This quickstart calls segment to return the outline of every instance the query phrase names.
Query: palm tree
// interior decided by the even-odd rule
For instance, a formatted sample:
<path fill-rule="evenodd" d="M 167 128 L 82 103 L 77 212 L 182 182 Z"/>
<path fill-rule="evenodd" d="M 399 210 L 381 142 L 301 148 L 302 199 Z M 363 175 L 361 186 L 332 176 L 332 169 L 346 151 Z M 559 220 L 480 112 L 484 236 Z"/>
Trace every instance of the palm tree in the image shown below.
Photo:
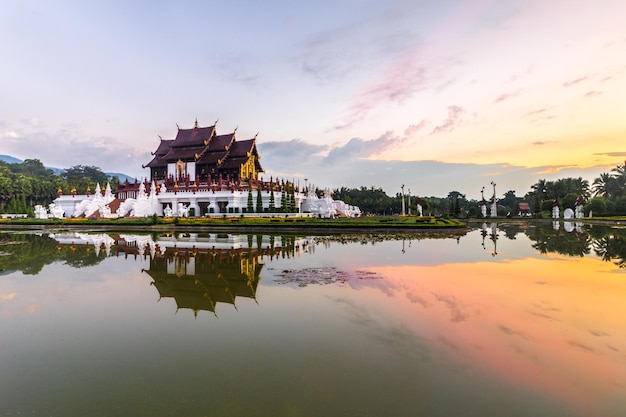
<path fill-rule="evenodd" d="M 626 192 L 626 160 L 624 165 L 619 165 L 611 170 L 613 174 L 612 175 L 615 181 L 615 193 L 614 197 L 623 196 Z"/>
<path fill-rule="evenodd" d="M 572 179 L 572 186 L 574 189 L 576 194 L 583 197 L 584 199 L 588 199 L 590 196 L 590 186 L 588 180 L 583 180 L 582 176 L 577 178 Z"/>
<path fill-rule="evenodd" d="M 607 198 L 611 198 L 613 194 L 615 187 L 615 178 L 609 173 L 605 172 L 600 174 L 600 176 L 593 181 L 592 189 L 595 196 L 599 196 Z"/>
<path fill-rule="evenodd" d="M 538 182 L 532 185 L 531 188 L 540 201 L 546 199 L 547 197 L 547 192 L 548 182 L 544 179 L 539 179 Z"/>

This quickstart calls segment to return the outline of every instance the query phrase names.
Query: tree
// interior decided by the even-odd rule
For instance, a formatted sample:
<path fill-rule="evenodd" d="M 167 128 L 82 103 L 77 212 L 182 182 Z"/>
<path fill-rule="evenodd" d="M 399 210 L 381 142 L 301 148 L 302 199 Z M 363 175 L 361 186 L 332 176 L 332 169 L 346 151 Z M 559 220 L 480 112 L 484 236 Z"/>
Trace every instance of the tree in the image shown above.
<path fill-rule="evenodd" d="M 108 180 L 107 176 L 99 167 L 91 166 L 76 165 L 63 172 L 61 176 L 72 186 L 76 187 L 79 193 L 85 193 L 88 186 L 93 190 L 98 183 L 102 186 L 104 186 Z"/>
<path fill-rule="evenodd" d="M 516 192 L 513 190 L 509 190 L 504 194 L 504 198 L 499 201 L 499 204 L 505 207 L 507 213 L 512 213 L 516 215 L 518 211 L 518 205 L 523 199 L 516 197 Z"/>
<path fill-rule="evenodd" d="M 568 193 L 568 194 L 564 196 L 562 200 L 560 202 L 563 208 L 573 208 L 575 207 L 575 203 L 579 195 L 580 194 L 574 193 Z"/>
<path fill-rule="evenodd" d="M 605 172 L 600 174 L 598 178 L 594 179 L 592 187 L 594 196 L 598 197 L 611 198 L 616 191 L 617 185 L 614 179 L 610 173 Z"/>
<path fill-rule="evenodd" d="M 261 191 L 261 186 L 259 185 L 257 189 L 256 204 L 256 213 L 262 213 L 263 211 L 263 203 Z"/>
<path fill-rule="evenodd" d="M 252 213 L 254 210 L 253 203 L 252 190 L 250 185 L 248 188 L 247 206 L 247 210 L 246 210 L 248 213 Z"/>
<path fill-rule="evenodd" d="M 298 212 L 298 208 L 296 204 L 295 192 L 295 188 L 293 183 L 292 182 L 290 188 L 289 192 L 290 212 L 294 213 Z"/>
<path fill-rule="evenodd" d="M 285 188 L 285 183 L 283 180 L 281 187 L 281 209 L 280 211 L 284 213 L 288 212 L 288 205 Z"/>
<path fill-rule="evenodd" d="M 27 159 L 20 164 L 11 164 L 14 173 L 21 173 L 31 177 L 41 178 L 42 177 L 49 177 L 55 174 L 53 171 L 45 167 L 42 162 L 38 159 Z"/>
<path fill-rule="evenodd" d="M 531 186 L 532 192 L 535 196 L 538 201 L 540 201 L 544 200 L 548 198 L 547 191 L 547 182 L 545 179 L 541 179 L 536 183 Z"/>
<path fill-rule="evenodd" d="M 592 212 L 594 216 L 598 215 L 602 215 L 606 214 L 608 210 L 607 199 L 600 197 L 593 197 L 584 207 L 585 212 L 593 211 Z"/>
<path fill-rule="evenodd" d="M 591 195 L 589 182 L 581 177 L 572 179 L 572 184 L 573 190 L 570 190 L 570 192 L 575 192 L 579 196 L 583 197 L 584 199 L 588 199 Z"/>
<path fill-rule="evenodd" d="M 270 191 L 269 206 L 268 210 L 270 213 L 274 213 L 276 211 L 275 204 L 275 200 L 273 183 L 271 181 L 270 184 Z"/>
<path fill-rule="evenodd" d="M 626 195 L 615 200 L 615 214 L 622 215 L 626 215 Z"/>
<path fill-rule="evenodd" d="M 619 165 L 611 170 L 614 181 L 614 186 L 615 188 L 613 197 L 617 198 L 626 195 L 626 161 L 623 165 Z"/>

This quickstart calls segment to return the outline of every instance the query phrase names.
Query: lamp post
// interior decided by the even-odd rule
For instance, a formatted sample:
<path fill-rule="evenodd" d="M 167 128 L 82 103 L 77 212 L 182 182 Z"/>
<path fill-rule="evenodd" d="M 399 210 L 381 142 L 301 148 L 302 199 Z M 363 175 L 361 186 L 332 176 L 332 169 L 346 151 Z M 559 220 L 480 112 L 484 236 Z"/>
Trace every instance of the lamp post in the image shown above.
<path fill-rule="evenodd" d="M 403 183 L 401 187 L 402 191 L 402 216 L 406 215 L 405 214 L 405 209 L 404 192 L 404 185 Z"/>
<path fill-rule="evenodd" d="M 408 198 L 407 202 L 408 208 L 408 214 L 410 217 L 411 213 L 411 204 L 410 199 L 411 195 L 410 193 L 410 189 L 408 189 Z"/>
<path fill-rule="evenodd" d="M 491 183 L 493 186 L 493 200 L 491 210 L 491 217 L 496 217 L 497 215 L 497 204 L 496 191 L 495 186 L 496 188 L 496 183 L 492 181 Z"/>

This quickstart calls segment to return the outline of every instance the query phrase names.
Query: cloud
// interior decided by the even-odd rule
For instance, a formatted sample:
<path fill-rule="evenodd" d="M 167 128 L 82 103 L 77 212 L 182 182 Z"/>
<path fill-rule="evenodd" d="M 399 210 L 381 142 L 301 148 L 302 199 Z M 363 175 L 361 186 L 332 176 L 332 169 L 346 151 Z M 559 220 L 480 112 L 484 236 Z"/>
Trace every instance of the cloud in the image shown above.
<path fill-rule="evenodd" d="M 358 67 L 356 63 L 359 61 L 358 52 L 359 48 L 346 48 L 343 43 L 347 37 L 351 37 L 349 28 L 329 30 L 318 34 L 304 43 L 302 47 L 301 55 L 295 59 L 300 61 L 300 67 L 304 74 L 312 78 L 321 84 L 325 84 L 342 79 Z"/>
<path fill-rule="evenodd" d="M 12 130 L 7 130 L 9 131 L 4 131 L 0 136 L 1 137 L 7 139 L 15 139 L 19 138 L 19 135 L 16 131 Z"/>
<path fill-rule="evenodd" d="M 34 117 L 30 117 L 32 118 L 26 118 L 22 119 L 22 123 L 26 125 L 27 126 L 34 128 L 42 128 L 43 126 L 41 122 L 38 118 Z"/>
<path fill-rule="evenodd" d="M 626 156 L 626 152 L 607 152 L 603 153 L 594 153 L 593 155 L 603 156 L 618 157 L 622 157 Z"/>
<path fill-rule="evenodd" d="M 505 334 L 511 336 L 518 336 L 526 340 L 529 340 L 529 337 L 524 333 L 520 331 L 511 329 L 511 328 L 502 324 L 500 324 L 496 327 Z"/>
<path fill-rule="evenodd" d="M 537 146 L 542 146 L 546 145 L 559 143 L 559 141 L 535 141 L 530 144 Z"/>
<path fill-rule="evenodd" d="M 544 113 L 545 112 L 548 110 L 548 107 L 545 107 L 543 108 L 529 112 L 524 115 L 528 116 L 533 116 Z"/>
<path fill-rule="evenodd" d="M 300 139 L 296 138 L 289 141 L 270 141 L 258 142 L 257 145 L 260 155 L 265 159 L 267 157 L 273 160 L 286 161 L 300 161 L 318 158 L 328 150 L 328 145 L 317 145 L 308 143 Z"/>
<path fill-rule="evenodd" d="M 576 341 L 569 341 L 568 343 L 570 346 L 578 348 L 586 351 L 592 353 L 596 353 L 594 349 L 580 342 Z"/>
<path fill-rule="evenodd" d="M 578 165 L 555 165 L 551 166 L 544 166 L 540 168 L 535 172 L 539 175 L 546 174 L 553 174 L 558 173 L 564 170 L 574 168 L 578 168 Z"/>
<path fill-rule="evenodd" d="M 233 83 L 241 85 L 248 88 L 255 87 L 259 84 L 261 77 L 257 71 L 262 65 L 261 59 L 251 54 L 238 53 L 240 54 L 231 53 L 233 54 L 222 54 L 218 59 L 214 61 L 213 66 L 218 74 L 223 78 Z"/>
<path fill-rule="evenodd" d="M 359 138 L 353 138 L 343 146 L 332 149 L 324 159 L 324 163 L 328 164 L 332 164 L 347 160 L 365 158 L 379 154 L 405 141 L 406 139 L 399 138 L 391 132 L 387 132 L 378 138 L 370 140 L 366 140 Z"/>
<path fill-rule="evenodd" d="M 61 130 L 57 132 L 36 131 L 22 134 L 14 140 L 4 143 L 4 153 L 23 159 L 39 159 L 47 166 L 65 168 L 76 165 L 91 165 L 100 167 L 105 171 L 117 171 L 127 168 L 129 163 L 133 163 L 133 171 L 127 175 L 139 175 L 142 165 L 150 161 L 151 157 L 148 150 L 135 148 L 129 145 L 128 141 L 118 138 L 99 136 L 84 136 L 78 131 Z"/>
<path fill-rule="evenodd" d="M 0 301 L 9 301 L 15 298 L 16 293 L 14 292 L 10 293 L 0 294 Z"/>
<path fill-rule="evenodd" d="M 384 67 L 388 61 L 406 56 L 408 51 L 413 48 L 417 41 L 416 29 L 413 15 L 421 6 L 410 2 L 390 2 L 379 4 L 375 13 L 351 13 L 350 20 L 335 26 L 335 19 L 321 19 L 316 26 L 320 28 L 300 44 L 300 49 L 293 59 L 304 74 L 323 84 L 341 81 L 356 72 L 366 72 L 374 66 L 373 62 Z M 327 4 L 324 7 L 329 14 L 335 6 L 341 10 L 344 6 Z M 333 26 L 324 26 L 328 23 Z"/>
<path fill-rule="evenodd" d="M 524 116 L 531 117 L 533 118 L 528 122 L 533 123 L 537 122 L 541 120 L 546 120 L 551 119 L 556 117 L 556 115 L 552 114 L 546 114 L 546 112 L 551 109 L 547 106 L 542 108 L 525 113 Z"/>
<path fill-rule="evenodd" d="M 500 103 L 509 99 L 513 98 L 517 96 L 522 92 L 520 91 L 516 91 L 518 92 L 510 93 L 503 93 L 494 99 L 494 103 Z"/>
<path fill-rule="evenodd" d="M 453 295 L 444 295 L 433 293 L 436 300 L 444 304 L 450 311 L 451 316 L 450 319 L 451 322 L 457 323 L 465 321 L 469 318 L 469 314 L 465 310 L 464 304 Z"/>
<path fill-rule="evenodd" d="M 310 177 L 321 168 L 322 157 L 328 153 L 328 146 L 311 144 L 297 138 L 289 141 L 281 141 L 261 142 L 257 143 L 258 150 L 262 158 L 260 162 L 265 171 L 265 176 L 292 177 L 301 178 Z"/>
<path fill-rule="evenodd" d="M 439 125 L 434 128 L 431 134 L 445 133 L 449 133 L 453 131 L 460 124 L 461 120 L 460 121 L 461 116 L 464 112 L 463 107 L 452 105 L 448 107 L 448 117 Z"/>
<path fill-rule="evenodd" d="M 563 83 L 562 86 L 567 87 L 569 87 L 584 81 L 589 77 L 585 76 L 584 76 L 579 78 L 566 82 Z"/>
<path fill-rule="evenodd" d="M 586 97 L 591 97 L 603 94 L 603 92 L 601 91 L 593 90 L 588 92 L 583 96 Z"/>
<path fill-rule="evenodd" d="M 427 124 L 428 124 L 426 120 L 422 120 L 417 124 L 408 126 L 404 131 L 404 135 L 408 137 L 412 136 L 425 128 Z"/>
<path fill-rule="evenodd" d="M 333 189 L 343 187 L 353 188 L 366 187 L 381 188 L 390 195 L 394 194 L 403 183 L 412 190 L 412 195 L 426 196 L 444 196 L 454 189 L 471 198 L 479 199 L 481 187 L 495 181 L 503 189 L 516 191 L 522 197 L 538 179 L 554 180 L 564 176 L 583 177 L 591 182 L 604 167 L 581 167 L 574 165 L 542 166 L 529 167 L 510 164 L 505 161 L 495 164 L 449 163 L 430 160 L 396 161 L 370 158 L 396 146 L 400 146 L 409 138 L 388 132 L 374 139 L 353 138 L 344 144 L 332 147 L 323 145 L 311 144 L 299 139 L 283 142 L 266 142 L 258 144 L 262 165 L 267 171 L 263 176 L 287 177 L 302 181 L 305 177 L 318 186 Z"/>
<path fill-rule="evenodd" d="M 385 72 L 381 73 L 375 83 L 365 89 L 348 108 L 341 124 L 334 127 L 339 130 L 346 128 L 365 118 L 374 108 L 389 103 L 401 103 L 413 96 L 416 92 L 426 87 L 426 68 L 422 67 L 411 57 L 405 57 L 399 60 L 390 68 Z"/>

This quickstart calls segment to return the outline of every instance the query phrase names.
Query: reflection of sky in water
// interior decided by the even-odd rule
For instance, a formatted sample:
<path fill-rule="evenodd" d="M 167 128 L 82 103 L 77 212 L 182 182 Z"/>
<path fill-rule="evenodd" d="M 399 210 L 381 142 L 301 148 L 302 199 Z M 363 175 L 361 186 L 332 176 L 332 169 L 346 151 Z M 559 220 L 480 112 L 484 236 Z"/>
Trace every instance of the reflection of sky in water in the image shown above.
<path fill-rule="evenodd" d="M 411 318 L 408 325 L 437 346 L 435 350 L 449 353 L 451 359 L 496 375 L 506 381 L 547 392 L 565 402 L 584 407 L 591 413 L 596 407 L 622 395 L 626 379 L 623 353 L 626 349 L 626 328 L 622 296 L 626 287 L 621 274 L 608 274 L 615 266 L 585 259 L 560 261 L 527 259 L 504 263 L 449 264 L 436 267 L 413 266 L 374 268 L 396 288 L 392 293 L 393 303 L 387 303 L 386 310 L 395 309 L 398 316 Z"/>
<path fill-rule="evenodd" d="M 499 231 L 496 256 L 488 235 L 483 250 L 480 230 L 458 239 L 395 240 L 368 244 L 331 242 L 291 257 L 265 257 L 256 299 L 238 297 L 234 305 L 217 305 L 216 314 L 201 311 L 197 318 L 188 309 L 177 310 L 173 298 L 160 298 L 145 270 L 151 267 L 148 259 L 117 256 L 85 268 L 69 268 L 59 263 L 45 266 L 39 275 L 7 274 L 0 279 L 0 321 L 5 337 L 0 338 L 0 416 L 8 413 L 66 415 L 207 415 L 416 415 L 416 409 L 424 415 L 581 415 L 617 416 L 626 415 L 626 317 L 623 300 L 626 288 L 623 270 L 592 255 L 583 258 L 537 253 L 528 237 L 518 234 L 513 241 Z M 275 282 L 284 270 L 304 271 L 308 268 L 336 268 L 347 273 L 346 283 L 299 286 Z"/>

